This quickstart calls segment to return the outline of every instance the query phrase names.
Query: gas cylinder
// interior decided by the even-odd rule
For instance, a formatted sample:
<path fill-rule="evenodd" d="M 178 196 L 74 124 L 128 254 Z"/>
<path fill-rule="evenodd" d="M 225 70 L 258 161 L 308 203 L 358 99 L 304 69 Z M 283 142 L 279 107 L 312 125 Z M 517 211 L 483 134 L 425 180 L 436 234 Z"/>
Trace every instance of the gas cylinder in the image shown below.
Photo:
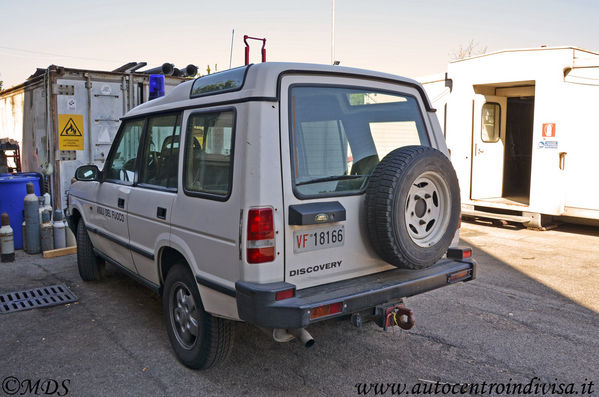
<path fill-rule="evenodd" d="M 43 196 L 44 200 L 43 207 L 41 207 L 41 210 L 48 210 L 49 212 L 50 217 L 50 221 L 52 221 L 52 215 L 53 209 L 51 205 L 51 197 L 49 193 L 45 193 Z"/>
<path fill-rule="evenodd" d="M 50 213 L 47 209 L 42 212 L 41 237 L 41 247 L 42 251 L 48 251 L 54 249 L 54 240 L 53 225 L 50 219 Z"/>
<path fill-rule="evenodd" d="M 41 226 L 42 220 L 42 213 L 44 209 L 45 198 L 42 196 L 38 196 L 39 210 L 38 208 L 40 223 Z"/>
<path fill-rule="evenodd" d="M 26 224 L 25 220 L 23 220 L 22 225 L 22 237 L 23 251 L 27 252 L 27 246 L 26 241 L 27 243 L 26 234 Z M 23 212 L 24 214 L 24 211 Z"/>
<path fill-rule="evenodd" d="M 15 260 L 14 247 L 13 231 L 9 222 L 9 216 L 5 211 L 0 217 L 0 225 L 1 223 L 0 232 L 0 258 L 1 262 L 11 262 Z"/>
<path fill-rule="evenodd" d="M 24 199 L 24 214 L 26 225 L 26 227 L 27 253 L 32 254 L 40 253 L 41 246 L 40 237 L 40 225 L 39 204 L 39 200 L 35 193 L 33 182 L 28 182 L 26 186 L 27 194 Z"/>
<path fill-rule="evenodd" d="M 66 235 L 65 228 L 66 230 L 66 225 L 63 219 L 63 214 L 61 210 L 57 209 L 54 213 L 54 222 L 53 226 L 54 232 L 54 248 L 57 249 L 66 247 Z"/>

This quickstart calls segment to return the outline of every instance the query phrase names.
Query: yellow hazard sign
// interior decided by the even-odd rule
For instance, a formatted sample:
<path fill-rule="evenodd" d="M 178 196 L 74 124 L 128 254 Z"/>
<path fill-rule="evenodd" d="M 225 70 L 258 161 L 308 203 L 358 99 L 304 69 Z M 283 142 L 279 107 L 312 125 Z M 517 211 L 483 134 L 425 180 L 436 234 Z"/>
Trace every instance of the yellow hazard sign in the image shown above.
<path fill-rule="evenodd" d="M 83 121 L 83 115 L 58 114 L 59 128 L 59 150 L 84 150 Z"/>

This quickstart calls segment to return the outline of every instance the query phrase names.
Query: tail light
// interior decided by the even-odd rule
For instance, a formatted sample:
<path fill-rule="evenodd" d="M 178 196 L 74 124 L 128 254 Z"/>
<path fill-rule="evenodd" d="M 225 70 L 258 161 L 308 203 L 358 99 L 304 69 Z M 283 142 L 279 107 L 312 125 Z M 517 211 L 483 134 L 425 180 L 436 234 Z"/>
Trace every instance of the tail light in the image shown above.
<path fill-rule="evenodd" d="M 275 250 L 274 229 L 273 212 L 272 208 L 257 208 L 249 210 L 248 216 L 247 239 L 247 263 L 263 263 L 275 260 Z"/>

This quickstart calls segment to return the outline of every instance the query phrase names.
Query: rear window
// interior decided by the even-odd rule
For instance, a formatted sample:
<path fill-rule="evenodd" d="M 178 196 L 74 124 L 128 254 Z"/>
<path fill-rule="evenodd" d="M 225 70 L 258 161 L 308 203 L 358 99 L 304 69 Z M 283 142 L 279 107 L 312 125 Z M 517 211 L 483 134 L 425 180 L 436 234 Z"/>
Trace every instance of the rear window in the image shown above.
<path fill-rule="evenodd" d="M 300 197 L 328 196 L 354 194 L 363 192 L 369 177 L 375 167 L 383 157 L 396 148 L 411 145 L 430 145 L 417 100 L 411 95 L 361 89 L 324 86 L 292 86 L 290 90 L 290 139 L 295 191 Z"/>

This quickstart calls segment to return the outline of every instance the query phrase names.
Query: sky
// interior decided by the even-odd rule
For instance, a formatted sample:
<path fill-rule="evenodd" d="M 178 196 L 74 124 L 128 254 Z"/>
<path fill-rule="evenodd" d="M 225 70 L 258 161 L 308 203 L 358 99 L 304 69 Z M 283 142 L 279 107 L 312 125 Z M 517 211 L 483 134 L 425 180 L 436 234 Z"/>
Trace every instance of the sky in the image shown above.
<path fill-rule="evenodd" d="M 128 62 L 143 61 L 152 67 L 167 62 L 183 67 L 191 63 L 198 65 L 204 75 L 209 64 L 212 71 L 229 69 L 232 37 L 234 31 L 232 67 L 244 64 L 243 35 L 266 38 L 267 60 L 331 64 L 332 54 L 332 0 L 313 0 L 291 1 L 282 0 L 160 1 L 127 2 L 111 0 L 0 0 L 0 80 L 4 81 L 4 89 L 21 83 L 37 69 L 54 64 L 67 67 L 97 70 L 112 70 Z M 599 1 L 595 0 L 450 0 L 335 0 L 334 58 L 344 66 L 364 68 L 412 77 L 445 72 L 451 54 L 472 41 L 489 52 L 505 49 L 566 45 L 599 51 Z M 252 41 L 251 62 L 260 62 L 260 44 Z"/>

